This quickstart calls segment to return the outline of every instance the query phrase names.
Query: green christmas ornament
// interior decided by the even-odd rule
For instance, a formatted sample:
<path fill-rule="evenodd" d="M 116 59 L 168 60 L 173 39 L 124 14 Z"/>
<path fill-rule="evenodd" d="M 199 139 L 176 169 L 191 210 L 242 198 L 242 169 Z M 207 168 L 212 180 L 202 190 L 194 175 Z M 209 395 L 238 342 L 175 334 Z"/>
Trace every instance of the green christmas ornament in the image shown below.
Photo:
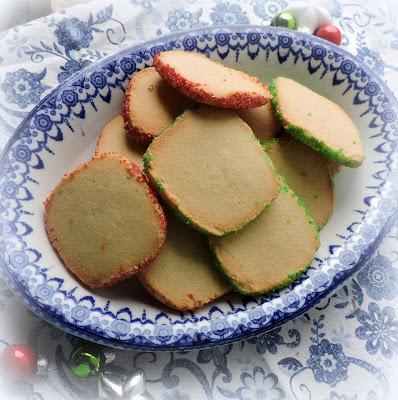
<path fill-rule="evenodd" d="M 105 363 L 105 358 L 100 348 L 90 344 L 86 344 L 79 347 L 75 350 L 72 353 L 69 360 L 69 366 L 73 373 L 79 377 L 84 378 L 98 375 Z"/>
<path fill-rule="evenodd" d="M 275 15 L 271 22 L 271 26 L 287 28 L 289 29 L 296 30 L 297 28 L 297 22 L 295 17 L 291 14 L 287 12 L 282 12 L 276 15 Z"/>

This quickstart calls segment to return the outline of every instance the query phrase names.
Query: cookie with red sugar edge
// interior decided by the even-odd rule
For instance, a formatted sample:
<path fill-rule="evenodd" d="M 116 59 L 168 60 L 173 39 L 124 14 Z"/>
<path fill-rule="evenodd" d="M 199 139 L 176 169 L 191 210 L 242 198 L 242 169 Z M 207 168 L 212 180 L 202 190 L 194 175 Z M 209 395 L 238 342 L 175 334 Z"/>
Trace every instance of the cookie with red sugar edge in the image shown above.
<path fill-rule="evenodd" d="M 250 76 L 243 72 L 227 67 L 200 54 L 180 51 L 165 51 L 157 54 L 154 58 L 154 66 L 159 74 L 165 79 L 174 87 L 189 97 L 196 101 L 210 105 L 226 108 L 231 108 L 235 109 L 246 108 L 259 107 L 266 104 L 270 98 L 269 92 L 266 86 L 257 78 Z"/>
<path fill-rule="evenodd" d="M 134 275 L 143 267 L 156 257 L 165 241 L 167 224 L 163 211 L 144 174 L 136 165 L 120 155 L 107 153 L 95 157 L 64 176 L 45 202 L 44 223 L 50 241 L 67 268 L 82 282 L 90 288 L 109 286 Z"/>
<path fill-rule="evenodd" d="M 188 108 L 194 107 L 196 103 L 168 84 L 156 71 L 154 67 L 150 67 L 142 70 L 133 76 L 127 89 L 122 113 L 124 121 L 126 132 L 132 139 L 139 142 L 148 144 L 158 135 L 173 122 L 173 120 Z"/>
<path fill-rule="evenodd" d="M 157 258 L 143 269 L 138 275 L 139 279 L 151 295 L 169 307 L 182 311 L 198 309 L 218 298 L 229 291 L 230 287 L 219 272 L 214 266 L 212 258 L 208 248 L 206 237 L 192 229 L 170 213 L 167 213 L 168 227 L 166 242 Z"/>
<path fill-rule="evenodd" d="M 123 119 L 121 115 L 117 115 L 108 123 L 104 127 L 97 142 L 95 154 L 96 155 L 107 153 L 116 153 L 125 157 L 136 164 L 141 169 L 143 169 L 143 154 L 145 153 L 147 146 L 143 144 L 133 140 L 127 135 L 125 131 Z"/>

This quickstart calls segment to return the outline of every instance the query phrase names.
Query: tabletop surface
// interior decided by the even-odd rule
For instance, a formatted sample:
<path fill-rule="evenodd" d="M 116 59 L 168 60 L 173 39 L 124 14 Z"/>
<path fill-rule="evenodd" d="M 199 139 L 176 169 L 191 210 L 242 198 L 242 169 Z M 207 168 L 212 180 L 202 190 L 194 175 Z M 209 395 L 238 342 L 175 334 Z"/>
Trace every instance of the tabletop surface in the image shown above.
<path fill-rule="evenodd" d="M 149 352 L 117 351 L 114 363 L 126 371 L 137 366 L 145 371 L 148 392 L 157 399 L 170 400 L 209 399 L 272 399 L 359 400 L 396 399 L 398 394 L 397 372 L 398 344 L 398 224 L 395 224 L 365 266 L 332 296 L 307 313 L 268 333 L 236 344 L 198 351 L 153 353 Z M 14 129 L 34 106 L 57 85 L 82 68 L 124 47 L 175 31 L 203 26 L 227 24 L 269 24 L 271 18 L 290 3 L 284 0 L 204 0 L 98 0 L 76 6 L 0 33 L 0 149 L 4 146 Z M 70 372 L 67 361 L 71 350 L 82 341 L 51 326 L 28 311 L 0 278 L 0 351 L 7 344 L 24 342 L 50 359 L 50 370 L 46 377 L 36 376 L 12 385 L 0 378 L 0 393 L 7 393 L 8 398 L 37 400 L 46 399 L 95 399 L 96 378 L 79 379 Z M 397 67 L 398 42 L 397 13 L 393 11 L 394 1 L 331 0 L 316 2 L 327 4 L 335 23 L 345 33 L 342 46 L 360 59 L 385 81 L 394 92 L 398 92 Z"/>

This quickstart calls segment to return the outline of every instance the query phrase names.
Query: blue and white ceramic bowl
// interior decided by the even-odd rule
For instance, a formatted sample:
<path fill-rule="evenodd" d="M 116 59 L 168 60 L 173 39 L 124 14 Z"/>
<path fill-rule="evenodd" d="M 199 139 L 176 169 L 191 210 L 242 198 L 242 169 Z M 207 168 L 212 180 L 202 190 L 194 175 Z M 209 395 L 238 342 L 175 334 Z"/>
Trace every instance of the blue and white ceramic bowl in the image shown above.
<path fill-rule="evenodd" d="M 196 30 L 164 37 L 135 48 L 127 49 L 85 69 L 68 80 L 42 101 L 19 127 L 2 155 L 0 186 L 0 236 L 1 266 L 11 285 L 29 307 L 46 320 L 64 330 L 94 341 L 118 347 L 148 349 L 183 349 L 213 346 L 242 339 L 272 328 L 307 310 L 339 285 L 368 258 L 397 213 L 398 176 L 396 147 L 397 141 L 397 102 L 381 80 L 355 58 L 339 48 L 315 37 L 274 28 L 237 26 L 221 29 Z M 43 201 L 64 174 L 92 156 L 97 138 L 103 126 L 120 111 L 125 89 L 131 76 L 152 63 L 153 57 L 159 51 L 172 49 L 198 52 L 267 81 L 280 74 L 299 81 L 341 105 L 351 116 L 359 128 L 365 145 L 366 159 L 362 167 L 355 169 L 344 168 L 335 178 L 336 201 L 334 215 L 321 233 L 321 246 L 308 272 L 287 289 L 266 296 L 246 297 L 231 294 L 196 312 L 175 313 L 150 298 L 133 279 L 113 288 L 91 291 L 84 287 L 65 269 L 48 241 L 43 224 Z"/>

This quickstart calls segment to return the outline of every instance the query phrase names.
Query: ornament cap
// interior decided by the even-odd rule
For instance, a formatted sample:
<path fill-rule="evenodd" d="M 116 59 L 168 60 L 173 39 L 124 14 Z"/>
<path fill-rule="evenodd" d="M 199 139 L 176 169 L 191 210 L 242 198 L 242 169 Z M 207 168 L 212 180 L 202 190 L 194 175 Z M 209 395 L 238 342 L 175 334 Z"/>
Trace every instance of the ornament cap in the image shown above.
<path fill-rule="evenodd" d="M 105 366 L 104 370 L 100 374 L 98 380 L 98 393 L 100 398 L 116 400 L 156 400 L 147 392 L 146 388 L 144 372 L 140 368 L 135 368 L 128 373 L 124 373 L 116 372 L 114 368 Z"/>
<path fill-rule="evenodd" d="M 140 369 L 136 368 L 127 375 L 125 376 L 124 383 L 124 392 L 130 396 L 129 398 L 136 396 L 145 392 L 146 388 L 145 379 L 143 371 Z"/>

